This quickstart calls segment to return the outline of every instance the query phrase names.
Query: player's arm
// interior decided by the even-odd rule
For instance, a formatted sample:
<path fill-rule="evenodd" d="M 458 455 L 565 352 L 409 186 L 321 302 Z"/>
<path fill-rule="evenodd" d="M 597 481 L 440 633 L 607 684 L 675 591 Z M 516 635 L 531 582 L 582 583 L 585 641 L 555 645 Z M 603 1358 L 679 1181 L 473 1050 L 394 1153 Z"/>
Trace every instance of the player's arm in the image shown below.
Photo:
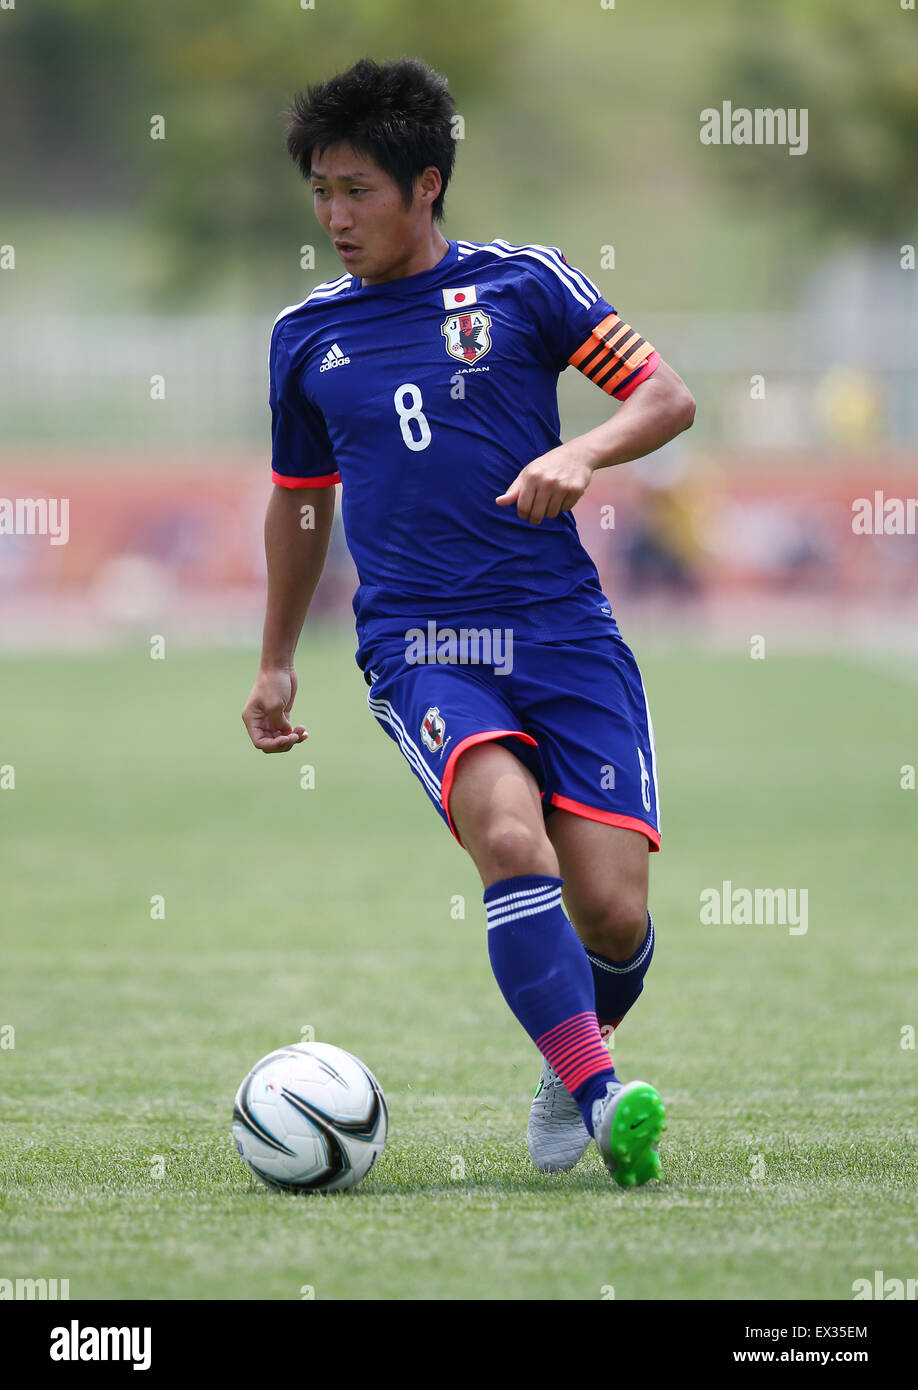
<path fill-rule="evenodd" d="M 570 441 L 573 453 L 582 457 L 591 471 L 640 458 L 657 449 L 692 425 L 695 413 L 695 401 L 691 393 L 677 373 L 661 359 L 652 374 L 636 387 L 611 418 L 593 430 Z"/>
<path fill-rule="evenodd" d="M 305 619 L 324 567 L 334 518 L 335 494 L 334 486 L 308 487 L 274 486 L 266 513 L 264 530 L 268 585 L 260 667 L 242 717 L 254 745 L 266 753 L 286 751 L 308 737 L 304 726 L 290 724 L 289 714 L 298 687 L 293 657 Z"/>
<path fill-rule="evenodd" d="M 652 452 L 692 425 L 696 404 L 684 382 L 660 357 L 653 347 L 618 314 L 584 273 L 570 266 L 558 248 L 538 248 L 539 254 L 528 264 L 532 275 L 528 298 L 534 309 L 534 350 L 544 363 L 560 371 L 571 365 L 622 404 L 614 416 L 603 424 L 529 462 L 497 501 L 500 506 L 516 504 L 520 518 L 535 524 L 573 508 L 586 489 L 595 470 L 635 459 Z"/>
<path fill-rule="evenodd" d="M 299 339 L 284 314 L 274 323 L 269 354 L 269 399 L 272 421 L 271 474 L 274 484 L 265 519 L 265 545 L 268 581 L 261 663 L 242 717 L 254 745 L 267 753 L 286 751 L 309 736 L 303 725 L 292 726 L 289 716 L 297 689 L 294 655 L 303 624 L 324 566 L 333 522 L 336 484 L 340 480 L 324 420 L 316 406 L 304 395 Z"/>
<path fill-rule="evenodd" d="M 611 418 L 596 428 L 535 459 L 524 468 L 504 494 L 496 500 L 501 505 L 516 503 L 521 518 L 535 524 L 572 508 L 583 494 L 595 470 L 640 458 L 654 451 L 692 425 L 695 412 L 695 400 L 678 374 L 660 359 L 652 374 L 636 385 Z"/>

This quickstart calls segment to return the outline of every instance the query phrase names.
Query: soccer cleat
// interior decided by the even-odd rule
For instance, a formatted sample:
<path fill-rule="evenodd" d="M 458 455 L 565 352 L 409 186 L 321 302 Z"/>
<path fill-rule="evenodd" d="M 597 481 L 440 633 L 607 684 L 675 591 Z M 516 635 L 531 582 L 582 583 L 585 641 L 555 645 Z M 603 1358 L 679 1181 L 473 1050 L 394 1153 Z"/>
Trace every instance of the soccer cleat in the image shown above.
<path fill-rule="evenodd" d="M 533 1164 L 543 1172 L 568 1171 L 579 1161 L 591 1142 L 591 1137 L 586 1128 L 579 1108 L 550 1063 L 543 1058 L 539 1084 L 531 1105 L 527 1129 L 527 1141 Z"/>
<path fill-rule="evenodd" d="M 594 1102 L 592 1114 L 594 1139 L 606 1166 L 618 1185 L 625 1188 L 640 1185 L 660 1176 L 661 1168 L 656 1144 L 664 1127 L 665 1107 L 657 1091 L 647 1083 L 635 1080 L 624 1085 L 610 1081 L 605 1095 Z"/>

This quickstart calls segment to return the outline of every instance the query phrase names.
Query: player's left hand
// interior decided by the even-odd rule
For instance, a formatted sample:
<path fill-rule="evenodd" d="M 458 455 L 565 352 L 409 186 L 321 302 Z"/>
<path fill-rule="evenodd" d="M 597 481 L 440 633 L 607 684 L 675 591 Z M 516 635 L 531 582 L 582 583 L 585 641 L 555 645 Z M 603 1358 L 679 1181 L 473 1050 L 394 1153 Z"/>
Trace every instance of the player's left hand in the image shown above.
<path fill-rule="evenodd" d="M 569 444 L 564 444 L 542 455 L 526 465 L 503 494 L 495 499 L 498 505 L 505 506 L 516 502 L 519 518 L 537 526 L 544 518 L 554 518 L 563 510 L 571 510 L 586 490 L 592 475 L 592 469 L 580 452 Z"/>

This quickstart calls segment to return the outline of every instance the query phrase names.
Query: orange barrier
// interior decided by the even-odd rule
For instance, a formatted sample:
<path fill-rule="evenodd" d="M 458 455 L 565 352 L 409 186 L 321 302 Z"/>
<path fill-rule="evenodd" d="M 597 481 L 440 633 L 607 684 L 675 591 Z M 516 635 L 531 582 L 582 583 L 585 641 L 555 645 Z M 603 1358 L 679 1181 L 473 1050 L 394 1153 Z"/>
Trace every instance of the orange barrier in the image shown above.
<path fill-rule="evenodd" d="M 580 533 L 610 593 L 658 587 L 665 592 L 719 591 L 910 593 L 918 592 L 918 538 L 915 534 L 916 471 L 890 460 L 847 461 L 833 468 L 803 457 L 792 470 L 783 457 L 780 473 L 770 463 L 721 461 L 716 469 L 701 463 L 667 487 L 647 486 L 654 473 L 651 462 L 598 475 L 575 511 Z M 42 593 L 92 593 L 146 570 L 181 595 L 221 591 L 256 596 L 264 591 L 263 518 L 271 487 L 266 460 L 169 456 L 140 461 L 132 456 L 122 470 L 82 457 L 41 459 L 30 455 L 8 462 L 0 475 L 0 594 L 6 600 Z M 47 535 L 10 533 L 17 499 L 67 498 L 70 528 L 65 544 L 53 544 Z M 318 609 L 348 616 L 356 576 L 337 521 L 327 568 L 316 602 Z"/>

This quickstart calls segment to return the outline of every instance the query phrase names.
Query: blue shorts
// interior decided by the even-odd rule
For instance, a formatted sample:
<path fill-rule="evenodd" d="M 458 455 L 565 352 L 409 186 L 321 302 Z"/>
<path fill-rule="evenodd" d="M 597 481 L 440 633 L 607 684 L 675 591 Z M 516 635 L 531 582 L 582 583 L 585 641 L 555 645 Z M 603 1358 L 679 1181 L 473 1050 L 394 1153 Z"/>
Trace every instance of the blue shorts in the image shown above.
<path fill-rule="evenodd" d="M 369 710 L 400 748 L 409 765 L 457 841 L 462 844 L 449 814 L 449 798 L 459 755 L 473 744 L 489 740 L 502 742 L 533 772 L 540 789 L 545 817 L 558 808 L 610 825 L 632 829 L 648 837 L 651 851 L 660 848 L 660 819 L 653 728 L 642 680 L 632 651 L 618 634 L 610 634 L 569 642 L 512 641 L 512 661 L 492 664 L 410 664 L 405 645 L 374 650 L 366 666 Z"/>

